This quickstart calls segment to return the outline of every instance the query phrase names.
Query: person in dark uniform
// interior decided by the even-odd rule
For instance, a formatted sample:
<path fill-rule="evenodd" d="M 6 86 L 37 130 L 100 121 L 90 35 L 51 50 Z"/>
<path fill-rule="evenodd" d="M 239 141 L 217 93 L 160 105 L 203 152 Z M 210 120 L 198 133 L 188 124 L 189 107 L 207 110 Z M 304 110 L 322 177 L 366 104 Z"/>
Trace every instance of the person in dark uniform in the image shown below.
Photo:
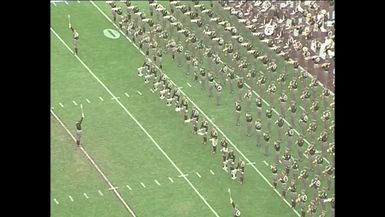
<path fill-rule="evenodd" d="M 313 189 L 313 198 L 315 199 L 318 195 L 318 191 L 321 185 L 321 181 L 319 176 L 317 175 L 315 175 L 313 179 L 311 181 L 309 185 L 309 188 Z"/>
<path fill-rule="evenodd" d="M 281 141 L 280 140 L 276 140 L 274 143 L 275 157 L 274 161 L 277 166 L 279 164 L 280 152 L 281 147 L 280 145 Z"/>
<path fill-rule="evenodd" d="M 210 71 L 207 75 L 208 79 L 208 87 L 209 97 L 212 97 L 213 96 L 214 80 L 214 76 Z"/>
<path fill-rule="evenodd" d="M 238 206 L 235 204 L 231 197 L 230 198 L 230 202 L 233 208 L 233 216 L 236 217 L 240 217 L 241 215 L 241 213 Z"/>
<path fill-rule="evenodd" d="M 326 177 L 327 183 L 327 190 L 330 191 L 332 184 L 332 176 L 334 172 L 334 167 L 332 165 L 328 165 L 324 168 L 326 169 L 321 173 Z"/>
<path fill-rule="evenodd" d="M 238 99 L 235 103 L 235 114 L 236 126 L 239 126 L 240 125 L 240 121 L 241 107 L 239 100 Z"/>
<path fill-rule="evenodd" d="M 296 207 L 297 193 L 296 189 L 295 182 L 292 182 L 289 188 L 288 189 L 289 193 L 290 192 L 291 203 L 291 207 L 294 208 Z"/>
<path fill-rule="evenodd" d="M 205 88 L 206 82 L 205 84 L 206 78 L 206 73 L 205 69 L 201 68 L 199 69 L 200 75 L 200 79 L 199 83 L 201 84 L 201 90 L 205 90 Z"/>
<path fill-rule="evenodd" d="M 273 111 L 271 107 L 269 107 L 266 111 L 266 116 L 268 120 L 267 126 L 267 130 L 270 131 L 271 131 L 272 117 L 272 113 Z"/>
<path fill-rule="evenodd" d="M 289 177 L 289 174 L 291 166 L 291 153 L 290 155 L 289 150 L 287 147 L 282 157 L 282 162 L 285 168 L 285 172 Z"/>
<path fill-rule="evenodd" d="M 220 83 L 215 83 L 216 95 L 216 105 L 218 106 L 220 105 L 220 101 L 221 95 L 222 87 Z"/>
<path fill-rule="evenodd" d="M 269 131 L 265 131 L 267 132 L 263 133 L 263 137 L 265 142 L 265 147 L 264 156 L 268 156 L 269 152 L 269 142 L 270 138 Z"/>
<path fill-rule="evenodd" d="M 306 208 L 305 204 L 306 206 L 307 197 L 305 189 L 302 189 L 300 195 L 299 193 L 296 201 L 298 204 L 299 202 L 299 204 L 301 208 L 301 217 L 305 217 L 306 212 Z"/>
<path fill-rule="evenodd" d="M 236 179 L 236 175 L 237 171 L 235 167 L 235 155 L 233 151 L 230 151 L 229 154 L 228 160 L 230 164 L 230 171 L 231 179 L 234 180 Z"/>
<path fill-rule="evenodd" d="M 79 147 L 81 143 L 80 144 L 80 140 L 82 135 L 82 129 L 81 125 L 84 118 L 84 116 L 83 114 L 80 120 L 76 122 L 76 143 Z"/>
<path fill-rule="evenodd" d="M 241 184 L 243 184 L 244 180 L 244 174 L 245 166 L 245 162 L 241 159 L 240 159 L 237 165 L 237 170 L 239 171 L 240 175 L 239 177 L 240 179 Z"/>
<path fill-rule="evenodd" d="M 227 156 L 229 151 L 228 147 L 228 143 L 227 139 L 223 137 L 220 142 L 221 146 L 222 147 L 220 151 L 222 152 L 222 159 L 223 167 L 222 169 L 226 171 L 227 172 L 228 172 L 227 161 Z"/>
<path fill-rule="evenodd" d="M 199 130 L 198 129 L 198 134 L 204 137 L 203 138 L 202 144 L 207 144 L 207 138 L 208 128 L 208 124 L 207 120 L 204 119 Z"/>
<path fill-rule="evenodd" d="M 280 178 L 279 179 L 281 187 L 281 193 L 282 197 L 286 197 L 287 186 L 288 178 L 287 174 L 283 171 Z"/>
<path fill-rule="evenodd" d="M 226 76 L 226 81 L 227 81 L 230 88 L 230 94 L 232 94 L 234 90 L 233 85 L 235 77 L 235 75 L 234 70 L 229 70 L 229 71 Z"/>
<path fill-rule="evenodd" d="M 313 168 L 313 163 L 315 159 L 315 156 L 316 150 L 313 144 L 309 144 L 309 145 L 305 151 L 306 152 L 304 153 L 308 155 L 309 165 L 310 168 Z"/>
<path fill-rule="evenodd" d="M 302 188 L 303 190 L 307 190 L 309 186 L 308 186 L 307 182 L 308 184 L 309 169 L 305 167 L 302 171 L 301 169 L 300 175 L 298 177 L 299 180 L 302 180 L 303 188 Z"/>
<path fill-rule="evenodd" d="M 211 136 L 210 140 L 212 144 L 212 153 L 214 154 L 216 153 L 216 149 L 218 142 L 218 134 L 215 128 L 212 128 L 210 135 Z"/>
<path fill-rule="evenodd" d="M 290 125 L 286 133 L 287 137 L 287 148 L 288 148 L 290 149 L 292 145 L 292 140 L 294 133 L 294 131 L 292 127 Z"/>
<path fill-rule="evenodd" d="M 75 55 L 78 55 L 78 46 L 79 34 L 72 26 L 71 24 L 70 27 L 70 28 L 72 32 L 73 40 L 73 45 L 74 49 L 73 51 Z"/>
<path fill-rule="evenodd" d="M 278 174 L 278 170 L 276 165 L 271 165 L 272 175 L 272 184 L 274 188 L 277 188 Z"/>
<path fill-rule="evenodd" d="M 246 119 L 247 132 L 247 136 L 251 137 L 249 136 L 251 136 L 252 122 L 253 118 L 251 113 L 249 112 L 248 111 L 245 115 Z"/>
<path fill-rule="evenodd" d="M 261 146 L 260 141 L 261 135 L 262 137 L 261 132 L 261 125 L 262 127 L 261 121 L 262 120 L 258 119 L 255 121 L 256 137 L 256 147 L 260 147 Z"/>
<path fill-rule="evenodd" d="M 283 118 L 280 114 L 279 118 L 275 121 L 275 125 L 276 124 L 278 128 L 277 127 L 278 135 L 278 139 L 281 140 L 282 138 L 282 133 L 284 122 Z"/>
<path fill-rule="evenodd" d="M 192 112 L 190 119 L 193 124 L 193 133 L 194 135 L 197 134 L 198 128 L 199 112 L 195 107 L 194 109 L 193 107 Z"/>
<path fill-rule="evenodd" d="M 257 95 L 256 100 L 257 116 L 257 118 L 261 119 L 259 118 L 261 118 L 262 108 L 262 99 L 258 96 Z"/>
<path fill-rule="evenodd" d="M 299 136 L 295 143 L 296 143 L 297 149 L 298 159 L 301 163 L 303 160 L 303 156 L 304 148 L 303 144 L 304 146 L 304 139 L 302 134 L 300 135 Z"/>
<path fill-rule="evenodd" d="M 239 78 L 237 83 L 238 91 L 238 100 L 242 101 L 240 100 L 242 100 L 243 90 L 244 83 L 243 78 Z"/>

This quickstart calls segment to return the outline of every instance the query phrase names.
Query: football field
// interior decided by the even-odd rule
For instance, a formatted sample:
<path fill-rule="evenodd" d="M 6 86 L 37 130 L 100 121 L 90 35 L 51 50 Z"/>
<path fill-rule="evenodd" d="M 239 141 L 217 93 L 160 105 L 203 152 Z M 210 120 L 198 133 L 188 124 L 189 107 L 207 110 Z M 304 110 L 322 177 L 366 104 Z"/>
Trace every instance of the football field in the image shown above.
<path fill-rule="evenodd" d="M 145 59 L 144 52 L 111 21 L 111 7 L 103 1 L 52 1 L 51 6 L 51 111 L 51 217 L 111 217 L 130 216 L 153 217 L 206 216 L 232 216 L 233 210 L 230 203 L 228 190 L 230 187 L 232 197 L 244 216 L 279 217 L 299 217 L 299 208 L 291 209 L 289 197 L 283 198 L 271 183 L 271 171 L 270 166 L 273 162 L 273 147 L 267 157 L 263 155 L 263 148 L 255 145 L 255 135 L 247 138 L 244 114 L 240 126 L 235 126 L 234 117 L 234 102 L 238 94 L 230 94 L 225 88 L 222 94 L 220 107 L 201 89 L 200 84 L 184 73 L 183 68 L 179 68 L 168 53 L 163 58 L 163 71 L 189 100 L 189 106 L 197 108 L 200 113 L 200 118 L 208 120 L 210 128 L 215 127 L 219 134 L 219 138 L 226 137 L 238 160 L 243 159 L 246 163 L 244 184 L 231 179 L 229 174 L 222 169 L 221 153 L 211 154 L 211 144 L 203 145 L 201 136 L 192 135 L 192 125 L 183 122 L 183 114 L 176 112 L 174 107 L 167 107 L 165 101 L 159 98 L 159 92 L 152 92 L 152 85 L 145 84 L 142 77 L 138 77 L 137 68 L 141 67 Z M 81 117 L 81 104 L 84 110 L 82 146 L 77 148 L 75 141 L 75 124 Z M 75 56 L 72 51 L 72 33 L 68 26 L 68 14 L 72 24 L 80 34 L 79 45 L 79 55 Z M 138 5 L 141 10 L 148 13 L 148 1 L 133 1 L 132 5 Z M 275 111 L 279 112 L 278 100 L 271 104 Z M 262 46 L 261 50 L 272 53 L 266 45 L 256 41 Z M 260 93 L 266 104 L 270 102 L 268 95 Z M 284 60 L 279 60 L 279 67 L 284 67 Z M 321 123 L 320 114 L 314 119 Z M 257 110 L 253 100 L 252 111 Z M 277 136 L 274 131 L 271 136 L 272 140 Z M 168 7 L 168 2 L 161 3 Z M 317 91 L 321 93 L 321 86 Z M 322 108 L 324 102 L 320 100 Z M 308 136 L 309 141 L 313 138 Z"/>

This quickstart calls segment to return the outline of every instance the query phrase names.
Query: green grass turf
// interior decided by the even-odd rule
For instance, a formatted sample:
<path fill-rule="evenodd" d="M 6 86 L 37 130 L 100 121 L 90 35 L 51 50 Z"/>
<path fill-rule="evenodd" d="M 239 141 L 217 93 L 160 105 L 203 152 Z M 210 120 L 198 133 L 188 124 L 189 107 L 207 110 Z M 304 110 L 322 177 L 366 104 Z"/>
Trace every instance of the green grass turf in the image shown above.
<path fill-rule="evenodd" d="M 67 14 L 71 14 L 71 20 L 80 33 L 80 57 L 138 120 L 182 171 L 189 174 L 188 178 L 220 216 L 231 216 L 231 208 L 228 200 L 227 187 L 232 189 L 234 199 L 241 206 L 242 216 L 295 216 L 294 212 L 280 199 L 251 167 L 246 168 L 246 183 L 242 186 L 230 180 L 227 174 L 221 170 L 220 154 L 211 155 L 208 146 L 200 145 L 200 138 L 191 135 L 191 127 L 183 124 L 181 116 L 168 107 L 159 99 L 158 94 L 152 94 L 141 78 L 136 77 L 136 69 L 143 63 L 143 57 L 123 36 L 116 40 L 106 38 L 101 31 L 106 28 L 115 29 L 97 10 L 91 3 L 73 3 L 69 5 L 61 4 L 51 8 L 51 26 L 67 44 L 71 46 L 71 34 L 68 29 Z M 52 103 L 55 112 L 72 130 L 76 120 L 80 117 L 80 108 L 71 103 L 74 99 L 78 104 L 83 103 L 86 114 L 83 139 L 85 148 L 115 185 L 119 187 L 118 191 L 139 216 L 214 216 L 183 178 L 178 178 L 178 172 L 125 112 L 79 62 L 52 33 L 51 35 L 52 63 L 51 85 Z M 222 102 L 224 106 L 218 107 L 200 91 L 198 86 L 187 77 L 166 57 L 164 61 L 165 71 L 176 84 L 183 87 L 185 92 L 219 127 L 241 150 L 249 159 L 256 162 L 256 166 L 270 181 L 270 170 L 261 161 L 265 160 L 270 163 L 271 159 L 263 157 L 262 152 L 255 148 L 255 138 L 246 138 L 244 122 L 240 128 L 235 128 L 232 116 L 234 96 L 223 93 Z M 52 173 L 53 180 L 61 180 L 52 182 L 52 198 L 66 197 L 71 204 L 67 195 L 83 192 L 82 184 L 102 189 L 104 181 L 83 155 L 83 165 L 88 165 L 90 173 L 94 173 L 93 181 L 98 181 L 100 186 L 90 182 L 86 176 L 79 176 L 69 182 L 70 172 L 61 175 Z M 109 206 L 104 210 L 114 216 L 129 215 L 115 195 L 110 192 L 111 198 L 104 197 L 102 202 L 96 202 L 92 205 L 102 208 L 102 204 Z M 61 207 L 52 210 L 52 216 L 91 216 L 87 210 L 93 208 L 84 204 L 82 211 L 75 210 L 72 206 L 63 207 L 52 202 L 52 206 Z M 67 152 L 74 153 L 78 152 L 69 136 L 63 131 L 59 136 L 68 138 L 64 145 L 68 148 Z M 60 164 L 61 155 L 52 149 L 52 171 L 56 171 Z M 69 160 L 68 171 L 76 171 L 79 166 Z M 109 16 L 109 7 L 103 2 L 96 2 Z M 72 181 L 76 183 L 72 189 L 64 188 Z M 96 216 L 111 216 L 100 212 L 94 212 Z M 186 80 L 192 84 L 193 88 L 187 87 Z M 154 178 L 161 182 L 161 187 L 155 183 Z M 199 172 L 203 178 L 196 177 L 195 172 Z M 99 95 L 104 98 L 103 102 L 98 99 Z M 136 90 L 140 91 L 143 95 L 137 95 Z M 214 171 L 215 175 L 210 174 L 209 169 Z M 169 182 L 168 177 L 173 179 L 174 183 Z M 146 188 L 141 187 L 140 182 L 145 184 Z M 104 183 L 105 192 L 109 187 Z M 132 191 L 125 187 L 128 183 Z M 62 109 L 59 102 L 66 106 Z M 126 97 L 123 93 L 128 93 L 130 97 Z M 90 100 L 90 104 L 86 103 L 86 98 Z M 100 197 L 95 189 L 94 194 Z"/>

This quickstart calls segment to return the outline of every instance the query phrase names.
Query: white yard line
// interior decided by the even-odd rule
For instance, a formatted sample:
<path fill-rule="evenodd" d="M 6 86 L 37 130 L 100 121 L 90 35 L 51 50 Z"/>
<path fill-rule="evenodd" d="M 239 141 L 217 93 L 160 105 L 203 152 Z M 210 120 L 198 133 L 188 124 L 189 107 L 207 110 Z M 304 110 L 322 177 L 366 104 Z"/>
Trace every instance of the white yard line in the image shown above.
<path fill-rule="evenodd" d="M 102 102 L 103 101 L 105 100 L 103 98 L 99 96 L 99 98 Z"/>
<path fill-rule="evenodd" d="M 264 159 L 263 163 L 267 166 L 269 166 L 269 165 Z"/>
<path fill-rule="evenodd" d="M 138 89 L 137 92 L 139 95 L 143 95 L 142 94 Z"/>
<path fill-rule="evenodd" d="M 147 131 L 137 120 L 120 101 L 118 98 L 116 101 L 122 108 L 131 118 L 142 130 L 150 139 L 155 145 L 158 149 L 174 167 L 179 173 L 183 175 L 183 173 L 181 170 L 167 154 L 159 145 Z M 116 97 L 115 96 L 105 84 L 99 79 L 83 61 L 76 55 L 74 55 L 74 56 L 87 70 L 98 82 L 112 97 Z M 220 217 L 217 213 L 201 194 L 190 181 L 186 176 L 182 176 L 190 186 L 206 205 L 214 214 L 215 216 Z M 51 27 L 50 29 L 65 46 L 72 54 L 72 50 Z M 102 13 L 103 13 L 105 17 L 109 19 L 93 1 L 91 1 L 92 4 Z M 110 21 L 113 23 L 111 20 Z M 113 186 L 112 184 L 111 187 Z"/>
<path fill-rule="evenodd" d="M 79 105 L 75 102 L 77 101 L 72 100 L 72 101 L 75 106 Z"/>
<path fill-rule="evenodd" d="M 196 174 L 200 179 L 201 177 L 201 176 L 197 171 Z"/>
<path fill-rule="evenodd" d="M 210 168 L 210 172 L 212 175 L 216 175 L 215 174 Z"/>
<path fill-rule="evenodd" d="M 178 177 L 183 178 L 188 176 L 188 174 L 180 174 L 182 175 L 178 175 Z"/>
<path fill-rule="evenodd" d="M 65 4 L 69 5 L 70 4 L 66 1 L 65 0 Z"/>
<path fill-rule="evenodd" d="M 140 184 L 144 187 L 142 188 L 146 188 L 145 184 L 141 182 Z"/>
<path fill-rule="evenodd" d="M 257 163 L 255 162 L 249 162 L 251 163 L 246 163 L 246 165 L 252 165 Z"/>
<path fill-rule="evenodd" d="M 88 195 L 85 193 L 82 194 L 84 195 L 86 199 L 89 199 Z"/>
<path fill-rule="evenodd" d="M 87 97 L 86 99 L 87 103 L 91 103 Z"/>
<path fill-rule="evenodd" d="M 118 188 L 120 187 L 113 187 L 111 188 L 107 189 L 109 190 L 120 189 Z"/>
<path fill-rule="evenodd" d="M 55 2 L 53 2 L 53 5 L 56 7 L 57 6 Z"/>
<path fill-rule="evenodd" d="M 98 192 L 102 197 L 103 195 L 103 194 L 99 189 Z"/>
<path fill-rule="evenodd" d="M 124 94 L 129 98 L 130 96 L 125 92 Z"/>
<path fill-rule="evenodd" d="M 190 83 L 187 82 L 187 85 L 190 87 L 192 87 Z"/>
<path fill-rule="evenodd" d="M 59 201 L 58 203 L 57 199 L 54 198 L 54 202 L 57 204 L 59 204 Z"/>
<path fill-rule="evenodd" d="M 251 163 L 251 162 L 237 147 L 217 126 L 211 120 L 191 99 L 180 89 L 180 91 L 200 112 L 201 114 L 205 116 L 208 121 L 223 135 L 236 150 L 247 162 Z M 90 1 L 106 19 L 113 25 L 114 25 L 116 29 L 122 33 L 126 38 L 128 40 L 133 44 L 135 48 L 139 50 L 140 53 L 144 56 L 145 56 L 144 52 L 137 47 L 137 45 L 132 42 L 130 38 L 128 38 L 108 16 L 92 1 Z M 265 181 L 277 194 L 280 198 L 281 198 L 281 197 L 280 193 L 276 190 L 264 175 L 253 165 L 250 166 L 265 180 Z M 286 204 L 295 212 L 297 216 L 301 216 L 300 215 L 295 209 L 291 208 L 291 205 L 286 199 L 282 198 Z M 157 69 L 165 74 L 157 65 L 155 65 Z M 179 87 L 178 85 L 177 85 L 170 79 L 171 82 L 174 86 Z M 153 61 L 149 59 L 147 59 L 151 62 Z M 69 47 L 67 49 L 71 50 Z M 202 199 L 205 201 L 204 197 Z M 216 215 L 217 215 L 215 211 L 214 211 Z"/>
<path fill-rule="evenodd" d="M 63 108 L 64 108 L 64 105 L 61 103 L 58 104 Z"/>
<path fill-rule="evenodd" d="M 150 88 L 150 90 L 153 94 L 154 92 L 154 90 Z"/>
<path fill-rule="evenodd" d="M 170 177 L 167 178 L 169 179 L 171 183 L 174 183 L 173 179 Z"/>
<path fill-rule="evenodd" d="M 85 149 L 84 149 L 81 145 L 80 148 L 87 158 L 101 175 L 106 182 L 110 187 L 112 187 L 114 186 L 104 174 L 100 169 L 96 163 L 94 161 L 88 154 Z M 123 203 L 125 207 L 130 213 L 133 217 L 137 217 L 136 216 L 135 214 L 127 204 L 125 200 L 121 197 L 120 193 L 116 190 L 114 190 L 114 192 L 122 203 Z M 74 136 L 68 129 L 55 113 L 51 110 L 51 113 L 57 120 L 61 125 L 64 128 L 74 141 L 76 141 L 76 139 Z M 56 32 L 54 32 L 57 36 Z M 53 31 L 52 27 L 51 30 Z"/>
<path fill-rule="evenodd" d="M 74 201 L 71 195 L 68 196 L 69 198 L 72 202 Z"/>
<path fill-rule="evenodd" d="M 132 190 L 130 186 L 128 185 L 125 186 L 130 190 Z"/>
<path fill-rule="evenodd" d="M 156 180 L 154 180 L 157 185 L 162 185 L 157 181 L 159 180 L 154 179 Z"/>

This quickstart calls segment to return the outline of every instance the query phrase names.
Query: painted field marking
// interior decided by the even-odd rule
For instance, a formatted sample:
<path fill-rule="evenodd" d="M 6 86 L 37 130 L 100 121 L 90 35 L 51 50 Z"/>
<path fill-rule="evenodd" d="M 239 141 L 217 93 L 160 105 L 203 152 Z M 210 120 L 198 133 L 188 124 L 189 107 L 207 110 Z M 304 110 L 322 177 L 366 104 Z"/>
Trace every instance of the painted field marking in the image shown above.
<path fill-rule="evenodd" d="M 63 108 L 64 108 L 64 105 L 61 103 L 58 104 Z"/>
<path fill-rule="evenodd" d="M 103 98 L 99 96 L 99 98 L 102 102 L 103 101 L 105 100 Z"/>
<path fill-rule="evenodd" d="M 114 186 L 112 184 L 94 161 L 88 154 L 84 148 L 80 145 L 80 148 L 87 158 L 101 175 L 102 175 L 103 178 L 111 188 L 112 187 Z M 73 141 L 77 141 L 75 137 L 64 124 L 55 113 L 51 109 L 51 114 L 55 117 L 62 127 L 63 127 L 73 140 Z M 114 192 L 122 203 L 123 203 L 125 207 L 130 213 L 133 217 L 136 217 L 136 215 L 127 204 L 125 200 L 121 197 L 120 193 L 116 190 L 114 190 Z M 66 46 L 70 51 L 71 52 L 72 50 L 64 42 L 56 33 L 51 27 L 51 30 Z"/>
<path fill-rule="evenodd" d="M 137 92 L 139 95 L 143 95 L 142 94 L 138 89 Z"/>
<path fill-rule="evenodd" d="M 75 106 L 79 105 L 75 102 L 77 101 L 72 100 L 72 101 Z"/>
<path fill-rule="evenodd" d="M 246 165 L 252 165 L 257 163 L 255 162 L 249 162 L 251 163 L 246 163 Z"/>
<path fill-rule="evenodd" d="M 190 83 L 187 82 L 187 85 L 190 87 L 192 87 Z"/>
<path fill-rule="evenodd" d="M 88 195 L 85 193 L 82 194 L 84 195 L 86 199 L 89 199 Z"/>
<path fill-rule="evenodd" d="M 120 98 L 121 97 L 112 97 L 111 100 L 116 100 Z"/>
<path fill-rule="evenodd" d="M 72 202 L 74 201 L 71 195 L 68 196 Z"/>
<path fill-rule="evenodd" d="M 57 6 L 55 2 L 53 2 L 53 5 L 56 7 Z"/>
<path fill-rule="evenodd" d="M 128 185 L 125 186 L 130 190 L 132 190 L 130 186 Z"/>
<path fill-rule="evenodd" d="M 120 188 L 118 187 L 112 187 L 107 190 L 114 190 Z"/>
<path fill-rule="evenodd" d="M 264 160 L 263 163 L 267 166 L 269 166 L 267 162 Z"/>
<path fill-rule="evenodd" d="M 215 174 L 210 168 L 210 172 L 212 175 L 216 175 Z"/>
<path fill-rule="evenodd" d="M 80 0 L 77 0 L 78 3 L 80 3 Z"/>
<path fill-rule="evenodd" d="M 159 180 L 154 179 L 156 180 L 154 180 L 157 185 L 159 185 L 161 184 L 157 181 Z"/>
<path fill-rule="evenodd" d="M 167 178 L 169 179 L 171 183 L 174 183 L 173 179 L 170 177 Z"/>
<path fill-rule="evenodd" d="M 145 184 L 141 182 L 140 184 L 144 187 L 142 188 L 146 188 Z"/>
<path fill-rule="evenodd" d="M 102 197 L 103 195 L 103 194 L 99 189 L 98 192 Z"/>
<path fill-rule="evenodd" d="M 197 171 L 196 174 L 200 179 L 201 177 L 201 176 Z"/>
<path fill-rule="evenodd" d="M 130 96 L 125 92 L 124 94 L 129 98 Z"/>
<path fill-rule="evenodd" d="M 54 202 L 57 204 L 59 204 L 59 201 L 58 203 L 57 199 L 54 198 Z"/>
<path fill-rule="evenodd" d="M 153 93 L 154 93 L 154 90 L 152 89 L 149 90 Z"/>
<path fill-rule="evenodd" d="M 68 5 L 70 4 L 66 1 L 64 2 Z"/>
<path fill-rule="evenodd" d="M 87 97 L 86 99 L 87 103 L 91 103 L 89 99 Z"/>

